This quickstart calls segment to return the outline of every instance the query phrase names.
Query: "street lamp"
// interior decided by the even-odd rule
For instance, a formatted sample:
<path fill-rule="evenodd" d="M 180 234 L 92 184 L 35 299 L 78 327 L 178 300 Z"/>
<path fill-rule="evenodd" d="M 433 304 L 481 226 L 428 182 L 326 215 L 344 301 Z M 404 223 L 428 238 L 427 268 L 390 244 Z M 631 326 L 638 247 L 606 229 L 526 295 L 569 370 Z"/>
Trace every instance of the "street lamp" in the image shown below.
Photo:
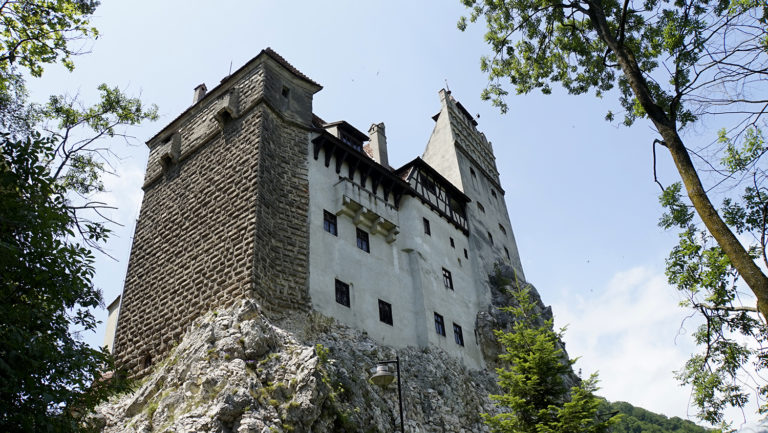
<path fill-rule="evenodd" d="M 403 409 L 400 378 L 400 370 L 399 355 L 393 360 L 378 361 L 377 365 L 377 369 L 375 374 L 370 379 L 371 382 L 379 386 L 384 387 L 392 382 L 396 377 L 389 371 L 388 364 L 396 364 L 398 397 L 401 433 L 405 433 L 404 428 Z"/>

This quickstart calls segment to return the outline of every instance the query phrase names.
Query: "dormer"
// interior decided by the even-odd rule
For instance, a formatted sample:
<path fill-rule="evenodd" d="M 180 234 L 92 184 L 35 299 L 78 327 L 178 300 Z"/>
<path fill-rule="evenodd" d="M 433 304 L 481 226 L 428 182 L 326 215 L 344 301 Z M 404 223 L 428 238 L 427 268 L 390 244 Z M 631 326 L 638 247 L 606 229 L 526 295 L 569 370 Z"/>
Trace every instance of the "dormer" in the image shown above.
<path fill-rule="evenodd" d="M 338 121 L 323 125 L 323 128 L 331 134 L 346 144 L 358 151 L 364 154 L 363 143 L 369 140 L 368 136 L 345 121 Z"/>

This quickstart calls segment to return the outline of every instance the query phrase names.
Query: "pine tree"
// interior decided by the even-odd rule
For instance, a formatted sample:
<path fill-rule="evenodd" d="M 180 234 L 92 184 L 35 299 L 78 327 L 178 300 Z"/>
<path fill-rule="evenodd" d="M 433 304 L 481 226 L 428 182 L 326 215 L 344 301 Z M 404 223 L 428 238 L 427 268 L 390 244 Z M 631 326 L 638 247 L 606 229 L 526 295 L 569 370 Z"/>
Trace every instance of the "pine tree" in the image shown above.
<path fill-rule="evenodd" d="M 609 426 L 616 421 L 616 417 L 602 416 L 597 412 L 601 400 L 593 394 L 597 389 L 597 374 L 569 389 L 564 379 L 571 371 L 571 367 L 575 361 L 568 359 L 560 343 L 564 330 L 554 332 L 552 319 L 544 320 L 529 294 L 530 288 L 513 285 L 508 289 L 514 304 L 503 309 L 512 315 L 514 322 L 511 332 L 496 330 L 496 337 L 505 350 L 499 357 L 504 366 L 497 369 L 498 383 L 504 393 L 490 396 L 502 411 L 496 415 L 484 414 L 485 421 L 494 433 L 570 433 L 574 432 L 595 433 L 608 432 Z"/>

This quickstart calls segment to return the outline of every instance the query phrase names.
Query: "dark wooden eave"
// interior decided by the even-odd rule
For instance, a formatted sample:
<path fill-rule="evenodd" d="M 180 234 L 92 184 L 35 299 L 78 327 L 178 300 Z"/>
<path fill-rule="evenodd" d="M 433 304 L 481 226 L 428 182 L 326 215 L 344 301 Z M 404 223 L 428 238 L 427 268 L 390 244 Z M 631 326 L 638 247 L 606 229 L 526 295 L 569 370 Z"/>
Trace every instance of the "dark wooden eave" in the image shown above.
<path fill-rule="evenodd" d="M 417 173 L 425 173 L 436 184 L 437 192 L 436 194 L 438 202 L 435 202 L 426 195 L 423 194 L 409 183 L 409 193 L 413 196 L 419 198 L 422 202 L 440 215 L 467 235 L 469 232 L 469 228 L 466 211 L 466 204 L 472 200 L 462 192 L 427 163 L 419 157 L 417 157 L 394 172 L 395 174 L 407 182 Z M 460 205 L 461 209 L 458 213 L 451 208 L 451 200 L 455 200 Z M 440 191 L 444 191 L 445 193 L 442 201 Z M 418 178 L 416 183 L 419 184 Z"/>
<path fill-rule="evenodd" d="M 347 122 L 342 120 L 329 123 L 325 123 L 321 126 L 324 128 L 327 128 L 335 126 L 341 130 L 347 133 L 354 138 L 362 142 L 369 141 L 369 136 L 364 133 L 353 126 Z"/>
<path fill-rule="evenodd" d="M 417 157 L 396 170 L 394 172 L 399 178 L 403 178 L 409 174 L 411 168 L 416 168 L 427 173 L 431 177 L 438 183 L 440 184 L 447 190 L 451 197 L 464 202 L 465 204 L 471 202 L 472 200 L 437 171 L 433 168 L 420 157 Z"/>
<path fill-rule="evenodd" d="M 326 131 L 322 131 L 319 136 L 312 140 L 313 146 L 313 155 L 315 160 L 319 160 L 320 150 L 324 150 L 324 165 L 329 168 L 335 157 L 334 168 L 337 174 L 341 174 L 342 163 L 347 162 L 348 172 L 343 174 L 354 181 L 355 174 L 359 174 L 360 185 L 365 185 L 366 180 L 370 178 L 373 192 L 375 195 L 380 187 L 382 190 L 384 199 L 387 200 L 392 193 L 396 209 L 398 208 L 403 194 L 412 192 L 409 184 L 372 159 L 366 154 L 352 147 Z"/>

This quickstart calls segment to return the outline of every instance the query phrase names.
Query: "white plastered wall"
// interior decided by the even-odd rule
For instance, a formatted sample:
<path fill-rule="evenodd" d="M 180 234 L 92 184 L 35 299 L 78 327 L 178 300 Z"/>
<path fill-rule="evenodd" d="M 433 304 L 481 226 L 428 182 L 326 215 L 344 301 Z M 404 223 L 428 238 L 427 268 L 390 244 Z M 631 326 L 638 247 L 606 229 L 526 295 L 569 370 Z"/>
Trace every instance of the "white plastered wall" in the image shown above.
<path fill-rule="evenodd" d="M 310 252 L 309 290 L 314 309 L 343 323 L 365 331 L 376 341 L 396 347 L 417 346 L 437 346 L 462 359 L 467 367 L 478 369 L 485 367 L 474 333 L 475 315 L 487 302 L 487 287 L 477 287 L 471 260 L 464 259 L 463 248 L 473 253 L 467 238 L 462 232 L 415 197 L 404 195 L 396 211 L 392 195 L 385 204 L 381 188 L 373 196 L 370 178 L 364 186 L 359 185 L 360 177 L 356 173 L 353 188 L 347 178 L 348 168 L 344 162 L 338 175 L 335 170 L 335 160 L 326 168 L 323 150 L 316 161 L 309 152 L 310 210 L 309 214 Z M 364 223 L 359 226 L 369 232 L 370 254 L 357 248 L 354 218 L 340 211 L 343 194 L 356 195 L 355 199 L 372 208 L 397 225 L 399 232 L 390 244 L 383 235 L 371 233 Z M 335 299 L 335 278 L 350 285 L 350 307 L 338 304 Z M 379 320 L 378 299 L 392 304 L 393 326 L 387 325 Z M 323 210 L 337 214 L 337 237 L 327 232 L 323 227 Z M 434 319 L 435 311 L 444 317 L 446 336 L 436 334 Z M 461 326 L 465 345 L 460 347 L 454 340 L 453 322 Z M 445 289 L 442 272 L 443 267 L 451 272 L 455 290 Z M 431 236 L 424 234 L 423 218 L 430 220 Z M 450 246 L 450 238 L 454 239 L 455 248 Z"/>

